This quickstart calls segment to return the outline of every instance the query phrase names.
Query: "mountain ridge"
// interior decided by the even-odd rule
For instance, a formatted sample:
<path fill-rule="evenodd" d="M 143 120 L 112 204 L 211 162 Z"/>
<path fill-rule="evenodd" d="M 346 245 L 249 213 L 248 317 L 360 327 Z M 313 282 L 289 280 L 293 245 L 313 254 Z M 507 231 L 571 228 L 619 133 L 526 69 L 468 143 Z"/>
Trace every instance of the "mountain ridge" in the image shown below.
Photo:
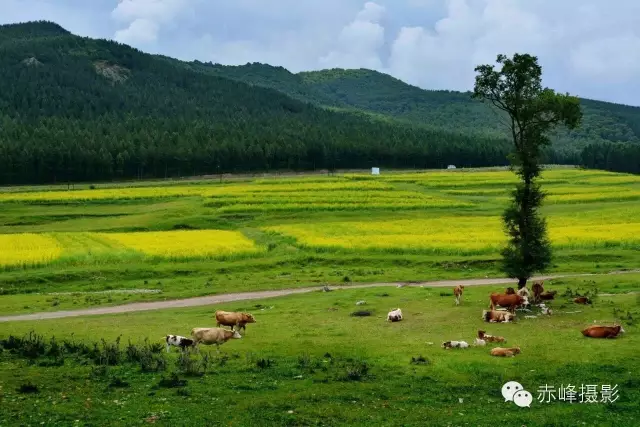
<path fill-rule="evenodd" d="M 55 23 L 42 21 L 0 26 L 0 184 L 158 177 L 281 169 L 315 169 L 383 167 L 407 168 L 505 165 L 511 147 L 491 110 L 460 92 L 426 91 L 384 74 L 368 70 L 327 70 L 294 74 L 283 68 L 254 63 L 242 66 L 225 66 L 196 61 L 186 62 L 160 55 L 151 55 L 121 43 L 73 35 Z M 585 134 L 570 135 L 546 151 L 547 162 L 579 164 L 581 147 L 598 141 L 637 143 L 634 110 L 597 102 L 587 116 L 592 118 Z"/>

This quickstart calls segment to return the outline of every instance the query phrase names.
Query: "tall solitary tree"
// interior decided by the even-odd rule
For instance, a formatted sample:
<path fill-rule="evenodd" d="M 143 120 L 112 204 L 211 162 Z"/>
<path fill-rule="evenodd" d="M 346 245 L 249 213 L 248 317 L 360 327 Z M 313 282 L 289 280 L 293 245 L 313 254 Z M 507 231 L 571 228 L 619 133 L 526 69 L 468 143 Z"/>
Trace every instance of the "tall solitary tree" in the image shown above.
<path fill-rule="evenodd" d="M 541 80 L 542 70 L 537 58 L 528 54 L 516 54 L 511 58 L 501 54 L 497 56 L 498 69 L 493 65 L 480 65 L 475 68 L 476 78 L 473 97 L 488 102 L 501 111 L 500 116 L 504 118 L 514 144 L 514 150 L 510 156 L 512 170 L 519 176 L 520 180 L 512 194 L 514 199 L 503 215 L 504 226 L 509 238 L 507 245 L 501 252 L 503 259 L 502 271 L 507 275 L 518 279 L 518 287 L 522 288 L 535 272 L 542 272 L 550 265 L 552 253 L 546 230 L 546 221 L 538 214 L 544 195 L 537 180 L 541 172 L 540 158 L 543 147 L 549 144 L 549 132 L 561 124 L 572 130 L 580 124 L 582 114 L 578 98 L 565 94 L 560 94 L 548 88 L 543 88 Z"/>

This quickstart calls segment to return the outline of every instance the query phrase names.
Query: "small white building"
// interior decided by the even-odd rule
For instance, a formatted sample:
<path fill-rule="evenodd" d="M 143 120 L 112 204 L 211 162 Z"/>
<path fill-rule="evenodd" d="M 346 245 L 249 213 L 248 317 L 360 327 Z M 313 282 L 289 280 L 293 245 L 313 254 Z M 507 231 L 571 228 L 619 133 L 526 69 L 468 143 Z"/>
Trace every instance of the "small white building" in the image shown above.
<path fill-rule="evenodd" d="M 372 167 L 371 172 L 372 175 L 380 175 L 380 171 L 379 167 Z"/>
<path fill-rule="evenodd" d="M 456 169 L 456 166 L 454 165 L 448 165 L 447 169 L 451 170 L 452 169 Z"/>

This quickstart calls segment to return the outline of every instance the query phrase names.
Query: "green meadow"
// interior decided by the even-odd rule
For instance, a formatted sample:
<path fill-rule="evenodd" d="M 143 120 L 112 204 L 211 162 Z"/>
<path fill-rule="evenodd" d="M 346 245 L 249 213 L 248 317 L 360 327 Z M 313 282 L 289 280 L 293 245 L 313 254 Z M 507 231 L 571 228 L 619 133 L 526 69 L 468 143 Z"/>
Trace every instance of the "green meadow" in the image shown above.
<path fill-rule="evenodd" d="M 549 273 L 575 276 L 545 282 L 545 288 L 558 291 L 551 316 L 526 319 L 521 312 L 515 324 L 486 324 L 479 318 L 491 292 L 505 289 L 497 286 L 467 286 L 462 305 L 455 307 L 451 288 L 378 287 L 320 292 L 321 286 L 499 277 L 499 250 L 505 239 L 499 219 L 516 179 L 508 170 L 449 171 L 385 173 L 375 178 L 367 173 L 168 182 L 6 188 L 0 189 L 0 316 L 96 307 L 229 293 L 318 286 L 319 292 L 201 307 L 38 321 L 3 322 L 0 337 L 0 425 L 269 425 L 561 425 L 636 426 L 640 386 L 637 330 L 640 273 L 634 273 L 640 264 L 640 178 L 632 175 L 552 167 L 544 172 L 542 182 L 547 195 L 543 210 L 554 249 L 554 261 Z M 216 309 L 251 311 L 257 318 L 241 339 L 223 344 L 220 355 L 212 347 L 197 355 L 179 357 L 175 348 L 167 356 L 162 345 L 165 334 L 189 335 L 192 327 L 215 326 L 212 315 Z M 620 396 L 613 404 L 539 403 L 537 389 L 546 384 L 618 384 Z M 490 357 L 490 347 L 444 350 L 439 345 L 448 339 L 473 342 L 478 329 L 506 337 L 508 346 L 520 346 L 523 354 L 507 359 Z M 530 409 L 503 400 L 499 388 L 508 380 L 520 381 L 535 397 Z M 626 333 L 614 340 L 585 339 L 579 331 L 592 324 L 623 323 Z M 406 320 L 392 324 L 385 321 L 387 311 L 401 306 Z M 578 306 L 572 302 L 573 295 L 594 295 L 594 305 Z M 351 316 L 358 310 L 370 311 L 369 317 Z"/>

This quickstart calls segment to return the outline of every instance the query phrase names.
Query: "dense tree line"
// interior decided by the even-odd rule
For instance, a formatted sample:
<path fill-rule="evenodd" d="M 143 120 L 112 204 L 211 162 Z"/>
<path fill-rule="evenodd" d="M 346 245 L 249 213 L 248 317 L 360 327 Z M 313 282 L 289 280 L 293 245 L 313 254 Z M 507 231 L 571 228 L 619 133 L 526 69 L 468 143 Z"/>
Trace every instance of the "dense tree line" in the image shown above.
<path fill-rule="evenodd" d="M 294 97 L 282 88 L 310 79 L 273 67 L 243 71 L 247 81 L 223 75 L 210 65 L 189 63 L 147 54 L 115 42 L 77 37 L 53 23 L 37 22 L 0 27 L 0 184 L 39 183 L 161 177 L 284 169 L 302 170 L 317 169 L 381 167 L 408 168 L 440 168 L 452 164 L 469 167 L 507 164 L 508 142 L 500 133 L 474 132 L 454 124 L 447 128 L 428 121 L 411 123 L 395 120 L 386 115 L 344 107 L 322 108 L 317 104 L 331 97 L 307 86 L 298 86 Z M 557 163 L 578 162 L 576 151 L 552 148 L 546 152 L 546 159 Z M 272 82 L 271 87 L 249 84 L 252 74 Z"/>
<path fill-rule="evenodd" d="M 581 165 L 588 168 L 602 169 L 617 172 L 640 174 L 640 144 L 622 143 L 595 143 L 587 146 L 582 150 L 581 157 Z"/>

